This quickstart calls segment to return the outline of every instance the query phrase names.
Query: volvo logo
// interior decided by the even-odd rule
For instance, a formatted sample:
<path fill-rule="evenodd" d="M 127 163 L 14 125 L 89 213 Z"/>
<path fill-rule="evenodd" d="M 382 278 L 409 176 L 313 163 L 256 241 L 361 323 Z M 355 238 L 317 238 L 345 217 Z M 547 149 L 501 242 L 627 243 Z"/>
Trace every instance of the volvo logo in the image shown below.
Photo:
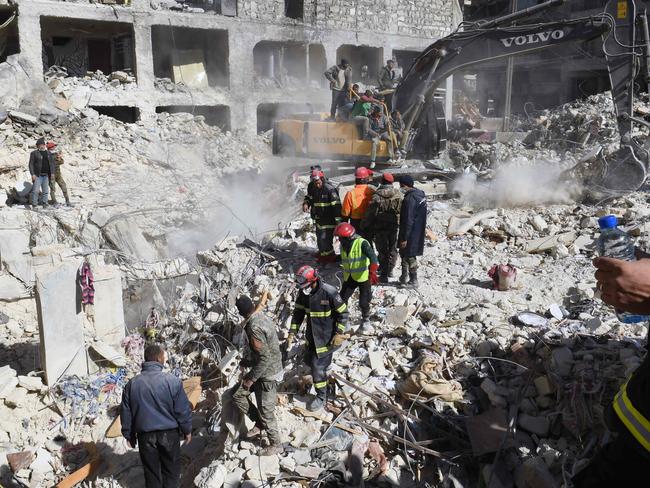
<path fill-rule="evenodd" d="M 343 144 L 347 143 L 345 138 L 340 138 L 332 137 L 334 138 L 324 137 L 315 137 L 313 138 L 315 143 L 324 144 Z"/>
<path fill-rule="evenodd" d="M 557 40 L 562 39 L 565 35 L 564 31 L 560 29 L 557 30 L 537 33 L 536 33 L 500 39 L 500 40 L 505 47 L 512 47 L 513 45 L 521 46 L 540 43 L 549 41 L 550 39 Z"/>

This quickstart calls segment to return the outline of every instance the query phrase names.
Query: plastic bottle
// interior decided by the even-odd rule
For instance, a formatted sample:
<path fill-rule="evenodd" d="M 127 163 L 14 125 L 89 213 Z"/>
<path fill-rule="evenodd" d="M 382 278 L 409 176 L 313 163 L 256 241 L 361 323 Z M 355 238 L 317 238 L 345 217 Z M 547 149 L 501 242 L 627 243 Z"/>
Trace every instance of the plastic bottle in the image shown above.
<path fill-rule="evenodd" d="M 597 249 L 600 256 L 629 261 L 636 261 L 634 242 L 628 234 L 617 227 L 617 217 L 613 215 L 607 215 L 598 220 L 601 234 L 597 243 Z M 624 323 L 636 323 L 649 321 L 650 317 L 617 310 L 617 316 L 619 320 Z"/>

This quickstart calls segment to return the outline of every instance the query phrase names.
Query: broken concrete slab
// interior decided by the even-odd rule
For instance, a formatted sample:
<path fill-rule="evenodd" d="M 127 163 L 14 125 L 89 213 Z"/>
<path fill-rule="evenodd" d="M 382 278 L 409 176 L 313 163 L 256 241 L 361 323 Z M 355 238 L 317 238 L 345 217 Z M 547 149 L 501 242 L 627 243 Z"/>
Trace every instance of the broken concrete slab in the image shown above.
<path fill-rule="evenodd" d="M 491 210 L 487 211 L 484 211 L 469 217 L 462 217 L 450 216 L 447 232 L 448 237 L 460 236 L 466 233 L 473 227 L 480 222 L 487 219 L 494 218 L 498 215 L 496 210 Z"/>
<path fill-rule="evenodd" d="M 22 282 L 9 274 L 1 273 L 0 276 L 0 301 L 13 301 L 31 297 L 29 292 Z"/>
<path fill-rule="evenodd" d="M 34 452 L 27 450 L 22 452 L 10 453 L 6 455 L 7 461 L 12 471 L 15 473 L 30 466 L 34 459 Z"/>
<path fill-rule="evenodd" d="M 523 429 L 529 432 L 537 435 L 541 437 L 545 437 L 549 434 L 550 424 L 548 418 L 541 416 L 533 416 L 525 413 L 521 413 L 518 418 L 518 425 Z"/>
<path fill-rule="evenodd" d="M 160 259 L 160 255 L 153 245 L 147 241 L 138 225 L 133 221 L 121 219 L 110 222 L 101 229 L 105 238 L 113 244 L 117 249 L 134 258 L 147 262 L 154 262 Z"/>
<path fill-rule="evenodd" d="M 92 351 L 97 354 L 98 358 L 94 357 L 91 353 L 91 358 L 100 366 L 104 365 L 105 366 L 109 363 L 118 367 L 124 367 L 127 365 L 127 361 L 124 355 L 120 351 L 120 349 L 116 349 L 102 340 L 96 340 L 89 345 Z"/>
<path fill-rule="evenodd" d="M 94 307 L 95 311 L 94 322 L 93 320 L 96 337 L 114 348 L 120 350 L 121 346 L 121 342 L 124 338 L 126 329 L 124 315 L 122 291 L 122 281 L 120 269 L 116 266 L 99 266 L 93 268 L 95 295 Z"/>
<path fill-rule="evenodd" d="M 400 327 L 404 326 L 409 314 L 408 306 L 394 306 L 387 311 L 385 319 L 385 324 L 395 327 Z"/>
<path fill-rule="evenodd" d="M 545 252 L 552 250 L 560 245 L 569 246 L 577 239 L 577 233 L 573 232 L 565 232 L 567 233 L 558 234 L 528 241 L 524 243 L 524 251 L 532 254 Z"/>
<path fill-rule="evenodd" d="M 0 367 L 0 399 L 6 398 L 16 387 L 18 385 L 17 372 L 12 368 L 8 364 L 4 366 Z"/>
<path fill-rule="evenodd" d="M 87 370 L 85 343 L 79 315 L 80 305 L 77 293 L 77 272 L 79 265 L 78 260 L 70 260 L 57 265 L 39 267 L 36 273 L 36 286 L 37 308 L 39 327 L 41 364 L 45 372 L 45 380 L 48 385 L 52 385 L 64 374 L 70 375 L 74 374 L 87 375 Z"/>
<path fill-rule="evenodd" d="M 277 455 L 263 456 L 251 455 L 244 460 L 244 464 L 246 471 L 247 478 L 255 480 L 267 480 L 269 477 L 277 475 L 280 473 L 279 457 Z"/>
<path fill-rule="evenodd" d="M 31 392 L 43 392 L 46 388 L 41 378 L 37 376 L 26 376 L 22 375 L 17 377 L 19 386 Z"/>
<path fill-rule="evenodd" d="M 22 124 L 35 125 L 38 123 L 38 118 L 26 113 L 12 110 L 7 113 L 11 119 Z"/>
<path fill-rule="evenodd" d="M 384 357 L 385 353 L 380 350 L 373 350 L 368 352 L 368 358 L 370 366 L 375 374 L 379 376 L 386 376 L 388 373 L 384 365 Z"/>

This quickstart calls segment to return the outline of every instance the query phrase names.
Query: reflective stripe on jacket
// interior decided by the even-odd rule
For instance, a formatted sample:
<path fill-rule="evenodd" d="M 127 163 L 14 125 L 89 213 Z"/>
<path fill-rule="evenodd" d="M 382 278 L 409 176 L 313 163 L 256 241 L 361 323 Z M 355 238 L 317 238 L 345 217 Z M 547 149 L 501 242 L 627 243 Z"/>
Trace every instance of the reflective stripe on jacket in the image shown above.
<path fill-rule="evenodd" d="M 613 405 L 616 414 L 628 430 L 641 445 L 644 448 L 650 452 L 650 421 L 633 405 L 628 396 L 627 390 L 628 382 L 625 382 L 615 397 Z"/>
<path fill-rule="evenodd" d="M 368 241 L 358 236 L 352 243 L 349 253 L 342 247 L 341 250 L 342 265 L 344 273 L 344 281 L 348 280 L 351 275 L 356 282 L 366 282 L 369 278 L 369 271 L 370 259 L 363 253 L 362 248 L 363 243 Z"/>
<path fill-rule="evenodd" d="M 317 289 L 313 290 L 310 295 L 306 295 L 301 292 L 298 293 L 291 323 L 291 333 L 297 333 L 305 317 L 307 317 L 307 331 L 306 336 L 309 343 L 319 357 L 331 351 L 330 342 L 336 333 L 345 333 L 348 319 L 348 310 L 335 287 L 321 281 Z"/>

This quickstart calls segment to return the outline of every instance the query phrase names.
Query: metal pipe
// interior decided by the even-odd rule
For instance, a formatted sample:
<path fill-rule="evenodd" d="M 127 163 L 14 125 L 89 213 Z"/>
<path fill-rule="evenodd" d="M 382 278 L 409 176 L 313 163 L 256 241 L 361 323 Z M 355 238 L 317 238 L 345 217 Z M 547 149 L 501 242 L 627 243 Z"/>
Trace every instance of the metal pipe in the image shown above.
<path fill-rule="evenodd" d="M 647 10 L 643 10 L 645 11 L 639 16 L 641 20 L 642 32 L 644 44 L 643 47 L 645 62 L 645 76 L 646 84 L 650 86 L 650 31 L 649 27 L 647 14 Z"/>
<path fill-rule="evenodd" d="M 491 28 L 505 23 L 509 23 L 535 14 L 541 11 L 564 4 L 566 0 L 549 0 L 549 1 L 524 9 L 518 11 L 507 15 L 490 20 L 477 22 L 477 26 L 482 29 Z"/>

